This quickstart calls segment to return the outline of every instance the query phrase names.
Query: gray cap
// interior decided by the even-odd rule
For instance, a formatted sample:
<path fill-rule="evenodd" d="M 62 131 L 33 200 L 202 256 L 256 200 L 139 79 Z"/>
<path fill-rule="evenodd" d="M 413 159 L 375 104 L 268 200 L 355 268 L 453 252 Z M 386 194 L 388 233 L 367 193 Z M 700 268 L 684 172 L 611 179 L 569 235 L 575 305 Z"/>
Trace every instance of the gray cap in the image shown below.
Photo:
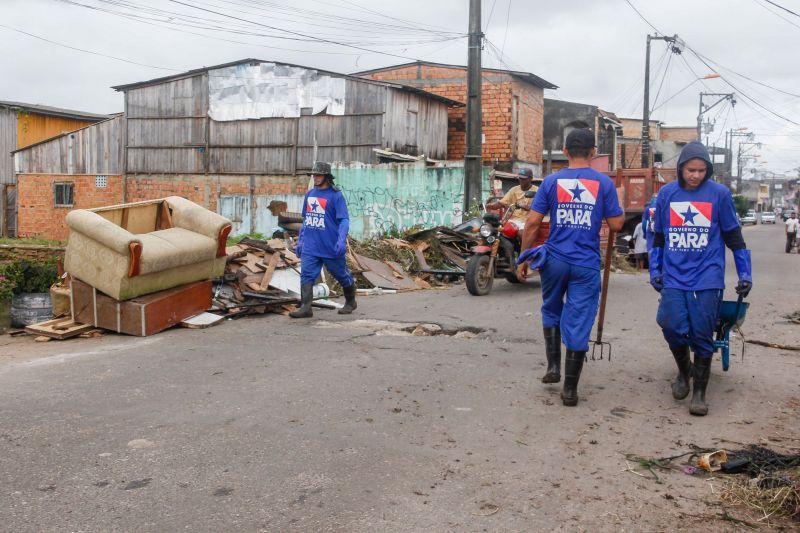
<path fill-rule="evenodd" d="M 520 178 L 525 178 L 532 179 L 533 177 L 533 173 L 531 169 L 527 168 L 520 168 L 517 173 L 517 177 Z"/>

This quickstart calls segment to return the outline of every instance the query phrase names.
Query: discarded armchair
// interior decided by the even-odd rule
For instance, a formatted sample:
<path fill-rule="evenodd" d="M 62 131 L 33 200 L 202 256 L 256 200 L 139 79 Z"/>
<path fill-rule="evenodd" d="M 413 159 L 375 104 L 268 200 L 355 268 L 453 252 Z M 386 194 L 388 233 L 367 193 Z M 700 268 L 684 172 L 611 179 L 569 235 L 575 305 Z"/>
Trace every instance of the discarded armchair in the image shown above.
<path fill-rule="evenodd" d="M 159 200 L 119 205 L 88 210 L 74 210 L 65 217 L 70 231 L 65 257 L 65 268 L 70 274 L 118 300 L 125 300 L 188 283 L 223 275 L 226 259 L 225 243 L 231 230 L 231 221 L 182 197 L 172 196 Z"/>

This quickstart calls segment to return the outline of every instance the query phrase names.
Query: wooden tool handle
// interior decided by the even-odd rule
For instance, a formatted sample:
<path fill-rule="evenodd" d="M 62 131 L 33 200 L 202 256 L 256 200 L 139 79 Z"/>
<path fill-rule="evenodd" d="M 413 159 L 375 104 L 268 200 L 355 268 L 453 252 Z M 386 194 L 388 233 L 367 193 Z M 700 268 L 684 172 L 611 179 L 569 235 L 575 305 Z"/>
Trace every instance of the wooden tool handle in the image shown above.
<path fill-rule="evenodd" d="M 597 342 L 601 342 L 603 329 L 605 311 L 610 275 L 610 269 L 613 252 L 614 241 L 615 237 L 615 232 L 610 230 L 609 232 L 606 250 L 601 293 L 600 305 L 597 329 Z"/>

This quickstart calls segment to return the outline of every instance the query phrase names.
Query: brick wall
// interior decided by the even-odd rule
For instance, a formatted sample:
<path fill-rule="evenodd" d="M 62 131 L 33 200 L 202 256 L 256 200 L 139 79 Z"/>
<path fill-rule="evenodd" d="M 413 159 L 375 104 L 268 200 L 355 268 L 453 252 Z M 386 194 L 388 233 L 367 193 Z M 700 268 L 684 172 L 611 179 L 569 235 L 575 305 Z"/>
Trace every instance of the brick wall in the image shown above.
<path fill-rule="evenodd" d="M 518 123 L 516 159 L 520 161 L 531 163 L 537 163 L 541 161 L 544 148 L 543 132 L 544 98 L 542 89 L 527 83 L 515 81 L 512 86 L 513 93 L 518 97 Z"/>
<path fill-rule="evenodd" d="M 54 183 L 73 183 L 73 208 L 91 208 L 122 203 L 122 176 L 106 176 L 107 187 L 96 187 L 95 175 L 55 175 L 23 174 L 18 176 L 18 237 L 35 237 L 53 240 L 66 240 L 68 233 L 65 218 L 71 207 L 55 207 Z"/>
<path fill-rule="evenodd" d="M 514 160 L 539 164 L 543 147 L 543 90 L 533 85 L 522 82 L 510 75 L 498 72 L 484 71 L 482 87 L 482 126 L 485 139 L 482 152 L 484 161 L 498 168 L 510 170 Z M 467 99 L 466 69 L 424 65 L 412 65 L 363 75 L 371 79 L 397 82 L 412 86 L 464 103 Z M 466 146 L 466 107 L 449 108 L 448 135 L 448 160 L 464 159 Z M 516 157 L 514 153 L 514 139 L 512 110 L 514 94 L 518 100 L 517 118 L 518 124 Z"/>
<path fill-rule="evenodd" d="M 65 218 L 70 209 L 87 209 L 110 205 L 156 199 L 174 195 L 186 198 L 215 212 L 219 211 L 217 199 L 222 195 L 247 195 L 251 193 L 251 176 L 160 175 L 133 175 L 127 178 L 126 195 L 123 195 L 123 178 L 119 176 L 107 176 L 107 186 L 103 188 L 95 187 L 95 175 L 43 175 L 26 174 L 18 176 L 18 233 L 20 237 L 35 237 L 53 240 L 67 240 L 68 234 Z M 309 179 L 305 176 L 252 176 L 252 193 L 255 197 L 288 194 L 305 194 Z M 55 207 L 53 183 L 73 183 L 73 207 Z"/>
<path fill-rule="evenodd" d="M 665 141 L 688 142 L 697 140 L 697 131 L 695 127 L 661 127 L 660 130 L 661 136 L 660 140 Z"/>

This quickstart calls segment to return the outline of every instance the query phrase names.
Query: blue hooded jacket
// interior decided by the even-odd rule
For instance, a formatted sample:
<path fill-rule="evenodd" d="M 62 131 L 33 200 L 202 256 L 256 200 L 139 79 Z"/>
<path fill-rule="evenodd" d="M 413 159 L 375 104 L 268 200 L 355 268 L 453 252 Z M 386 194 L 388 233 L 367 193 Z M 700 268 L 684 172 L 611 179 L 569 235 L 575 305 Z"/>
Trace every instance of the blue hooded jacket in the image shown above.
<path fill-rule="evenodd" d="M 653 227 L 654 233 L 663 235 L 663 248 L 655 247 L 651 253 L 651 277 L 663 274 L 663 287 L 686 290 L 724 289 L 725 245 L 722 234 L 737 229 L 739 225 L 730 191 L 724 186 L 708 179 L 713 175 L 713 166 L 707 149 L 700 142 L 690 142 L 682 150 L 678 160 L 678 180 L 666 185 L 659 191 Z M 700 159 L 708 163 L 705 178 L 697 188 L 687 191 L 682 175 L 683 166 L 692 159 Z"/>
<path fill-rule="evenodd" d="M 713 163 L 706 147 L 701 143 L 697 141 L 693 141 L 685 145 L 680 154 L 677 164 L 677 174 L 679 183 L 681 188 L 685 188 L 685 182 L 682 176 L 682 168 L 686 163 L 692 159 L 700 159 L 706 162 L 707 166 L 707 170 L 703 182 L 704 184 L 713 174 Z"/>

